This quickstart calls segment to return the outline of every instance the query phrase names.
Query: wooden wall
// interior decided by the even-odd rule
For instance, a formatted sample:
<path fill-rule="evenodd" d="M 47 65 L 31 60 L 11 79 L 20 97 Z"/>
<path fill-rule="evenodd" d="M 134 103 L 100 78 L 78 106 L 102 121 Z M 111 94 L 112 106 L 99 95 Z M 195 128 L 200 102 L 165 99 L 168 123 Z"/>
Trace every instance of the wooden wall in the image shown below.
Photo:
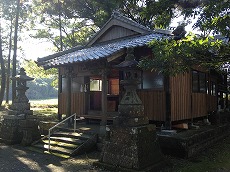
<path fill-rule="evenodd" d="M 171 121 L 177 121 L 206 116 L 209 112 L 217 110 L 217 96 L 212 96 L 205 93 L 193 93 L 191 88 L 192 84 L 192 78 L 191 73 L 185 73 L 187 74 L 182 74 L 174 77 L 170 77 L 170 83 L 171 117 Z M 145 114 L 147 115 L 150 120 L 159 121 L 166 121 L 166 94 L 165 90 L 152 90 L 138 90 L 138 94 L 144 105 L 145 110 Z M 80 92 L 72 92 L 71 114 L 75 113 L 83 115 L 86 113 L 86 105 L 88 108 L 89 104 L 86 104 L 88 98 L 90 98 L 85 95 L 88 93 Z M 67 100 L 66 98 L 67 92 L 59 93 L 59 114 L 66 114 L 66 104 Z M 111 87 L 112 90 L 113 83 Z"/>
<path fill-rule="evenodd" d="M 149 120 L 161 121 L 165 121 L 166 108 L 166 104 L 165 93 L 164 91 L 146 90 L 138 90 L 138 94 L 144 105 L 145 113 L 148 116 Z"/>
<path fill-rule="evenodd" d="M 85 97 L 86 99 L 85 94 L 87 93 L 82 92 L 78 92 L 76 93 L 72 93 L 71 100 L 71 114 L 76 113 L 79 115 L 81 115 L 85 113 Z M 66 93 L 60 93 L 59 96 L 58 104 L 59 110 L 59 114 L 66 114 L 66 100 L 67 98 Z"/>
<path fill-rule="evenodd" d="M 171 120 L 174 121 L 188 119 L 192 118 L 191 117 L 191 86 L 190 73 L 184 73 L 186 74 L 181 74 L 177 76 L 173 77 L 170 77 L 170 84 L 171 102 Z"/>
<path fill-rule="evenodd" d="M 193 93 L 192 90 L 192 78 L 191 73 L 185 73 L 187 74 L 182 74 L 175 77 L 171 77 L 170 80 L 171 103 L 171 120 L 174 121 L 183 120 L 200 117 L 206 116 L 210 111 L 214 111 L 217 110 L 217 96 L 213 96 L 209 95 L 206 93 Z"/>
<path fill-rule="evenodd" d="M 97 41 L 97 43 L 102 42 L 103 42 L 115 39 L 126 37 L 131 36 L 137 34 L 137 33 L 131 30 L 127 29 L 123 27 L 117 26 L 112 26 L 114 27 L 110 28 L 110 30 L 101 36 Z"/>
<path fill-rule="evenodd" d="M 67 98 L 66 93 L 59 93 L 58 98 L 58 111 L 59 109 L 58 113 L 61 114 L 65 114 L 66 112 L 66 96 Z"/>
<path fill-rule="evenodd" d="M 85 100 L 86 96 L 84 95 L 87 93 L 81 92 L 76 92 L 78 93 L 73 93 L 72 96 L 72 104 L 71 108 L 72 106 L 71 110 L 72 114 L 76 112 L 78 114 L 76 115 L 81 115 L 85 114 Z"/>
<path fill-rule="evenodd" d="M 208 114 L 207 105 L 207 94 L 205 93 L 192 93 L 192 117 L 195 118 L 205 116 Z"/>

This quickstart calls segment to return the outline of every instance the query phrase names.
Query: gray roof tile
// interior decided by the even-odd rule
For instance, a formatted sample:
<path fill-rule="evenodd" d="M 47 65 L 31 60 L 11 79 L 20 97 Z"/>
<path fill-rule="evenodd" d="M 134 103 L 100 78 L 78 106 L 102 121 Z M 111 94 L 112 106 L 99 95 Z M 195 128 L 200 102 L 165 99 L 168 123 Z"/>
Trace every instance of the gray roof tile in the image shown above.
<path fill-rule="evenodd" d="M 106 58 L 110 56 L 124 48 L 135 47 L 147 45 L 149 42 L 155 39 L 160 39 L 163 37 L 170 37 L 163 34 L 155 33 L 151 33 L 146 35 L 141 35 L 129 38 L 114 41 L 109 43 L 98 45 L 91 47 L 81 49 L 65 54 L 55 57 L 55 58 L 44 61 L 42 61 L 41 65 L 46 68 L 54 67 L 57 66 L 71 63 L 75 63 L 87 61 L 100 59 L 102 58 Z"/>

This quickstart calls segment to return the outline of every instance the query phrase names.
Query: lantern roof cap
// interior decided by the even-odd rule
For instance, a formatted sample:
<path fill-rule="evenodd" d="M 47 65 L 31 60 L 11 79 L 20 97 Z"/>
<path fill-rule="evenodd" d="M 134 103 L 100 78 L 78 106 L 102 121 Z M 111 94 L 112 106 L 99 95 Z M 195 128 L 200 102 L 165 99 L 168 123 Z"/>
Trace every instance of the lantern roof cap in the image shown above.
<path fill-rule="evenodd" d="M 19 74 L 13 77 L 12 76 L 12 80 L 19 80 L 30 81 L 34 80 L 34 78 L 27 76 L 27 75 L 24 68 L 21 68 Z"/>
<path fill-rule="evenodd" d="M 132 48 L 127 48 L 127 54 L 124 61 L 120 63 L 119 64 L 114 66 L 115 67 L 120 68 L 129 67 L 136 66 L 138 63 L 139 62 L 135 60 L 134 51 L 134 49 Z"/>

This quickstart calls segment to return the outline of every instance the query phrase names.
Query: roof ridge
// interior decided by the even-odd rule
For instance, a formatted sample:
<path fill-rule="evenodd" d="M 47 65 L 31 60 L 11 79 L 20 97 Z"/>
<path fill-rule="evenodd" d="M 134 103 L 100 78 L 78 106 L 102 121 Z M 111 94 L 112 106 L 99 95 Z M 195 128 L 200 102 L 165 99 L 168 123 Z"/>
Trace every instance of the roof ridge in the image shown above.
<path fill-rule="evenodd" d="M 111 16 L 111 18 L 115 18 L 116 19 L 127 23 L 138 27 L 146 30 L 147 31 L 152 31 L 154 30 L 150 29 L 143 25 L 127 17 L 123 14 L 117 10 L 114 10 Z"/>
<path fill-rule="evenodd" d="M 86 45 L 87 46 L 91 45 L 93 40 L 97 37 L 97 35 L 101 33 L 102 31 L 108 24 L 109 23 L 114 19 L 120 21 L 118 22 L 122 22 L 139 29 L 145 32 L 150 32 L 154 31 L 150 29 L 129 18 L 123 15 L 123 14 L 116 10 L 114 10 L 110 18 L 100 29 L 89 41 Z"/>
<path fill-rule="evenodd" d="M 112 43 L 120 41 L 124 40 L 123 41 L 131 39 L 137 38 L 141 36 L 146 36 L 152 34 L 153 34 L 156 32 L 148 32 L 150 33 L 146 33 L 141 35 L 133 35 L 125 37 L 115 39 L 104 42 L 99 43 L 95 44 L 92 46 L 87 47 L 83 47 L 83 49 L 86 48 L 96 47 Z M 160 33 L 156 33 L 157 34 L 162 34 Z"/>

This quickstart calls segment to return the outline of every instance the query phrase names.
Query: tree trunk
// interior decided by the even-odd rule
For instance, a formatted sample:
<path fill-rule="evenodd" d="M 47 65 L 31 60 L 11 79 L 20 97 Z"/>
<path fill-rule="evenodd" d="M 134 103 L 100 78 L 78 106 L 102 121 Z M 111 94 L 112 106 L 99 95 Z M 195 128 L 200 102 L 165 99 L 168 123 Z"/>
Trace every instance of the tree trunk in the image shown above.
<path fill-rule="evenodd" d="M 0 57 L 1 73 L 1 82 L 0 97 L 0 105 L 1 107 L 2 103 L 4 97 L 5 87 L 6 82 L 5 69 L 3 57 L 2 50 L 2 43 L 1 28 L 1 20 L 0 23 Z"/>
<path fill-rule="evenodd" d="M 6 102 L 8 105 L 9 101 L 9 93 L 10 77 L 10 65 L 11 59 L 10 61 L 11 56 L 12 42 L 12 31 L 13 23 L 13 19 L 11 18 L 10 34 L 9 39 L 9 52 L 8 56 L 7 71 L 6 86 Z"/>
<path fill-rule="evenodd" d="M 20 0 L 17 0 L 17 6 L 16 15 L 15 24 L 14 39 L 14 49 L 13 60 L 13 64 L 12 77 L 15 77 L 16 75 L 16 65 L 17 49 L 17 45 L 18 29 L 18 22 L 19 18 L 20 6 Z M 13 80 L 12 83 L 12 100 L 13 102 L 16 96 L 16 80 Z"/>
<path fill-rule="evenodd" d="M 58 0 L 58 11 L 59 21 L 59 25 L 60 39 L 60 50 L 63 51 L 63 46 L 62 33 L 62 28 L 61 15 L 61 4 L 60 0 Z"/>

